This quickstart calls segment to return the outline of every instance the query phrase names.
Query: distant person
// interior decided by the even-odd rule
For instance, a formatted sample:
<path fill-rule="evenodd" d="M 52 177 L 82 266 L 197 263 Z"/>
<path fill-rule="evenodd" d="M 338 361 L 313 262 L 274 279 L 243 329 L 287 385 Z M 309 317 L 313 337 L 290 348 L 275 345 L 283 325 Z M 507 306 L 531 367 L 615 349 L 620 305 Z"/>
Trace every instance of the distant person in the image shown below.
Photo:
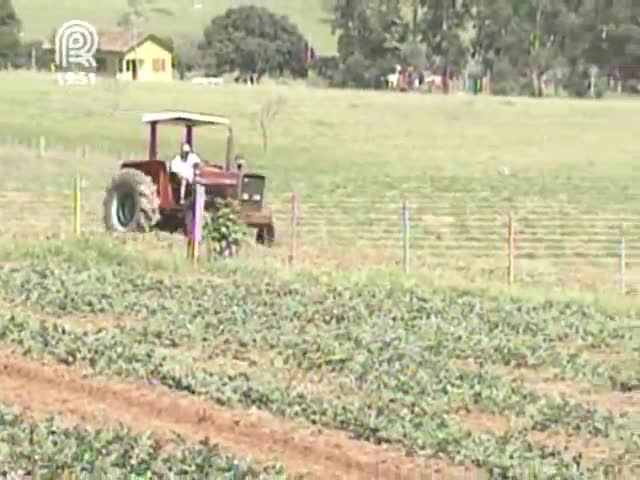
<path fill-rule="evenodd" d="M 174 157 L 170 164 L 170 171 L 176 174 L 181 178 L 180 199 L 180 204 L 183 204 L 187 182 L 193 183 L 195 178 L 195 170 L 202 162 L 199 156 L 193 152 L 191 146 L 187 143 L 183 143 L 179 154 Z"/>
<path fill-rule="evenodd" d="M 238 172 L 241 172 L 246 162 L 244 156 L 240 154 L 236 154 L 234 158 L 235 167 Z"/>

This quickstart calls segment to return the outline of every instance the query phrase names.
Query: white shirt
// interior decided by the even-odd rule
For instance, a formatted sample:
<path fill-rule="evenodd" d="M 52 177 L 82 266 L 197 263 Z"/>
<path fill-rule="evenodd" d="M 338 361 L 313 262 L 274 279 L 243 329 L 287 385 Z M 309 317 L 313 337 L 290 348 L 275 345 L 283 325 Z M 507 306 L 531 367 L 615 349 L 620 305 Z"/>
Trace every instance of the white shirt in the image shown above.
<path fill-rule="evenodd" d="M 197 154 L 190 152 L 185 161 L 180 155 L 176 155 L 171 162 L 169 167 L 170 171 L 175 173 L 182 178 L 187 180 L 193 184 L 194 178 L 194 169 L 195 165 L 200 164 L 201 160 Z"/>

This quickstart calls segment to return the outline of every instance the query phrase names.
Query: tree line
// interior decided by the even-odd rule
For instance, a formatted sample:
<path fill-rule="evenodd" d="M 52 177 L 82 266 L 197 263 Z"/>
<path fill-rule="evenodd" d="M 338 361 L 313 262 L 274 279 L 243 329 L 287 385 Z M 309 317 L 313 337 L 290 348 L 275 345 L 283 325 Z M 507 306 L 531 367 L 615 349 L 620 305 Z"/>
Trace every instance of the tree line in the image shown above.
<path fill-rule="evenodd" d="M 247 6 L 230 9 L 210 21 L 200 38 L 170 39 L 176 53 L 178 69 L 182 76 L 191 71 L 219 74 L 235 71 L 250 74 L 304 78 L 312 71 L 333 87 L 382 88 L 385 77 L 399 65 L 410 65 L 418 71 L 428 70 L 474 79 L 490 76 L 493 94 L 543 96 L 543 84 L 552 84 L 554 88 L 574 96 L 603 95 L 615 84 L 625 92 L 640 93 L 640 2 L 636 0 L 323 0 L 328 22 L 337 41 L 337 55 L 315 57 L 299 28 L 286 16 L 276 14 L 263 7 Z M 4 65 L 26 63 L 25 56 L 32 46 L 20 43 L 20 22 L 10 0 L 0 0 L 0 61 Z M 146 17 L 147 0 L 128 0 L 130 9 L 121 25 L 134 25 L 133 19 Z"/>
<path fill-rule="evenodd" d="M 467 74 L 472 77 L 491 75 L 494 93 L 542 95 L 543 78 L 550 79 L 558 87 L 577 97 L 587 95 L 593 86 L 597 94 L 603 94 L 612 79 L 619 80 L 626 91 L 637 92 L 640 69 L 640 3 L 636 0 L 331 0 L 326 2 L 338 44 L 337 59 L 328 60 L 331 82 L 337 85 L 375 88 L 380 85 L 381 77 L 399 63 Z"/>

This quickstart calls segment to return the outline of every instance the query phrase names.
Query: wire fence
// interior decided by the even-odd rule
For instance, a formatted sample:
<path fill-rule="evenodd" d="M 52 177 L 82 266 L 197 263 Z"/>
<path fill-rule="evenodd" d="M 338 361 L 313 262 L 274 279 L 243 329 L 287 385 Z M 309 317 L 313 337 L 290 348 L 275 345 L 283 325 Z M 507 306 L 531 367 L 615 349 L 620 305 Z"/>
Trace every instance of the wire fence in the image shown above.
<path fill-rule="evenodd" d="M 275 196 L 270 203 L 276 222 L 276 252 L 286 251 L 290 261 L 357 268 L 372 265 L 392 266 L 409 271 L 424 271 L 434 275 L 445 275 L 452 272 L 461 276 L 514 283 L 566 284 L 587 285 L 596 289 L 613 287 L 629 293 L 638 293 L 640 285 L 640 212 L 625 205 L 608 205 L 605 212 L 586 209 L 571 203 L 547 202 L 461 201 L 458 194 L 440 195 L 436 200 L 418 195 L 403 200 L 387 190 L 381 197 L 337 198 L 332 196 L 322 201 L 317 194 L 310 200 L 287 193 Z M 1 195 L 6 205 L 20 205 L 20 210 L 43 213 L 22 217 L 10 209 L 4 209 L 0 214 L 6 233 L 25 236 L 32 232 L 70 231 L 73 224 L 73 178 L 69 178 L 67 188 L 44 192 L 3 191 Z M 102 202 L 105 191 L 95 185 L 88 186 L 80 184 L 82 230 L 86 232 L 102 232 Z M 56 154 L 83 159 L 109 155 L 96 148 L 84 147 L 72 151 L 52 149 L 52 142 L 42 137 L 24 146 L 41 159 Z M 120 160 L 127 160 L 135 154 L 120 153 Z M 16 141 L 6 145 L 21 145 Z"/>
<path fill-rule="evenodd" d="M 352 258 L 355 263 L 364 256 L 369 263 L 395 263 L 405 269 L 451 269 L 493 278 L 503 277 L 508 283 L 571 279 L 581 283 L 593 282 L 595 286 L 614 286 L 626 291 L 636 291 L 640 283 L 640 276 L 635 268 L 640 260 L 640 214 L 626 213 L 624 206 L 610 209 L 617 214 L 603 214 L 580 212 L 574 207 L 531 203 L 524 205 L 498 205 L 486 203 L 456 207 L 444 202 L 436 203 L 417 199 L 397 202 L 365 201 L 356 199 L 338 202 L 332 200 L 305 202 L 299 200 L 295 210 L 282 199 L 274 205 L 274 212 L 280 220 L 281 237 L 295 243 L 295 249 L 329 252 Z M 292 235 L 292 224 L 297 231 Z"/>
<path fill-rule="evenodd" d="M 539 206 L 501 208 L 489 204 L 476 205 L 463 211 L 417 200 L 393 203 L 352 200 L 337 203 L 330 201 L 299 202 L 294 211 L 290 200 L 278 198 L 269 206 L 274 214 L 276 229 L 275 253 L 300 264 L 334 265 L 347 268 L 360 268 L 370 266 L 388 266 L 411 272 L 428 272 L 434 275 L 458 274 L 462 277 L 520 283 L 561 285 L 566 282 L 594 288 L 618 288 L 628 293 L 638 293 L 640 285 L 640 215 L 625 214 L 622 207 L 616 215 L 550 213 Z M 25 218 L 9 208 L 0 213 L 5 233 L 20 239 L 32 235 L 46 236 L 54 232 L 72 233 L 76 228 L 85 233 L 104 233 L 102 221 L 103 191 L 81 191 L 80 222 L 76 227 L 73 214 L 74 191 L 71 183 L 67 191 L 36 194 L 32 192 L 2 192 L 4 205 L 20 205 L 20 210 L 33 213 Z"/>

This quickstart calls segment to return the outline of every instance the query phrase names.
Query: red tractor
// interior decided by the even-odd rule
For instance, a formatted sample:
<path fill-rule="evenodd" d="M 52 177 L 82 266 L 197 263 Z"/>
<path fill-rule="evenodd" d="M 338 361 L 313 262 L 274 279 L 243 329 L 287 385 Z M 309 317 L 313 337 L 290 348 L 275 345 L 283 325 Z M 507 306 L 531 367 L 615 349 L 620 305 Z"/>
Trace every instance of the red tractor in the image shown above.
<path fill-rule="evenodd" d="M 117 232 L 144 232 L 154 229 L 171 232 L 182 231 L 186 236 L 190 233 L 193 192 L 192 186 L 188 185 L 182 203 L 180 197 L 182 179 L 169 169 L 169 162 L 157 159 L 157 128 L 159 124 L 179 125 L 185 128 L 184 142 L 193 148 L 193 127 L 209 125 L 226 128 L 227 135 L 225 165 L 211 164 L 202 159 L 202 163 L 196 170 L 196 182 L 205 186 L 205 211 L 209 214 L 215 214 L 215 199 L 233 199 L 239 202 L 241 221 L 248 226 L 256 229 L 256 241 L 261 244 L 272 245 L 276 234 L 271 213 L 264 210 L 264 195 L 266 179 L 263 175 L 244 172 L 242 162 L 233 158 L 233 132 L 230 121 L 225 117 L 189 112 L 162 112 L 145 114 L 142 120 L 150 126 L 149 159 L 144 161 L 132 161 L 123 163 L 107 189 L 104 204 L 104 223 L 107 230 Z"/>

